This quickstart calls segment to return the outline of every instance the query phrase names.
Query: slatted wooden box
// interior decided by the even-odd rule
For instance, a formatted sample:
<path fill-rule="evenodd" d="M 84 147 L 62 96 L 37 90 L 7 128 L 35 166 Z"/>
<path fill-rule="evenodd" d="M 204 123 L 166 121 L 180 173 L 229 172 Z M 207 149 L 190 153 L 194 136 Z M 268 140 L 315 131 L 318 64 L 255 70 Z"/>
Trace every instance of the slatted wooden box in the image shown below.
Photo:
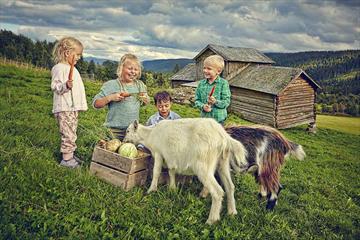
<path fill-rule="evenodd" d="M 145 184 L 147 179 L 148 173 L 148 164 L 152 156 L 146 153 L 142 156 L 134 159 L 123 157 L 118 154 L 96 146 L 93 152 L 91 165 L 90 166 L 90 173 L 110 183 L 122 187 L 125 191 L 129 190 L 135 186 L 141 186 Z"/>

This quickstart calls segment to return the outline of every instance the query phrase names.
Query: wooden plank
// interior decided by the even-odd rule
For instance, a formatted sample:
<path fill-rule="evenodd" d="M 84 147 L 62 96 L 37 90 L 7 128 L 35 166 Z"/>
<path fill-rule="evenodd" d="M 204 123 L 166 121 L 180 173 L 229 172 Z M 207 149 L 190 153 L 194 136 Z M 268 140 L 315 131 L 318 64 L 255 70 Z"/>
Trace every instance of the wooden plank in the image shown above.
<path fill-rule="evenodd" d="M 233 94 L 231 102 L 233 103 L 236 102 L 243 102 L 249 104 L 254 104 L 260 106 L 268 107 L 269 108 L 273 108 L 273 100 L 271 99 L 265 99 L 267 100 L 259 99 L 254 99 L 249 97 L 234 95 Z"/>
<path fill-rule="evenodd" d="M 249 120 L 256 123 L 266 124 L 274 127 L 275 119 L 267 118 L 262 117 L 257 114 L 252 114 L 248 112 L 243 112 L 242 115 L 244 119 Z"/>
<path fill-rule="evenodd" d="M 128 190 L 135 186 L 141 186 L 145 184 L 147 178 L 148 170 L 145 170 L 137 172 L 133 174 L 127 174 L 117 170 L 111 168 L 100 164 L 95 162 L 91 162 L 90 169 L 90 173 L 107 182 L 120 187 L 127 191 Z"/>
<path fill-rule="evenodd" d="M 281 95 L 277 98 L 279 98 L 279 100 L 284 101 L 290 100 L 303 99 L 313 99 L 314 101 L 315 97 L 314 94 L 295 94 L 291 95 Z"/>
<path fill-rule="evenodd" d="M 302 112 L 286 114 L 282 114 L 277 116 L 277 120 L 279 121 L 293 119 L 295 118 L 296 119 L 300 117 L 314 115 L 313 111 L 308 111 L 310 112 Z"/>
<path fill-rule="evenodd" d="M 262 100 L 272 100 L 274 96 L 266 93 L 258 92 L 250 90 L 240 88 L 236 87 L 230 87 L 232 95 L 243 96 L 252 98 Z"/>
<path fill-rule="evenodd" d="M 314 121 L 312 120 L 309 119 L 301 121 L 295 123 L 281 124 L 276 127 L 279 129 L 283 129 L 290 128 L 301 125 L 306 124 L 308 124 Z"/>
<path fill-rule="evenodd" d="M 253 110 L 253 109 L 241 107 L 232 107 L 231 110 L 232 111 L 239 113 L 243 115 L 247 113 L 252 114 L 253 114 L 262 118 L 266 118 L 269 119 L 269 120 L 274 118 L 274 113 L 272 112 L 262 112 Z"/>
<path fill-rule="evenodd" d="M 298 89 L 290 91 L 285 91 L 278 95 L 281 96 L 285 96 L 300 95 L 314 95 L 314 91 L 312 90 L 301 89 Z"/>
<path fill-rule="evenodd" d="M 306 106 L 310 106 L 309 107 L 314 105 L 314 102 L 310 100 L 306 99 L 304 99 L 300 101 L 280 101 L 278 107 L 281 108 L 285 108 L 289 106 L 295 106 L 299 107 L 300 106 L 302 107 Z"/>
<path fill-rule="evenodd" d="M 308 107 L 303 107 L 299 108 L 289 109 L 278 111 L 277 114 L 279 116 L 290 114 L 301 112 L 310 112 L 314 111 L 314 110 L 313 106 L 306 106 Z"/>
<path fill-rule="evenodd" d="M 256 105 L 254 102 L 254 104 L 242 102 L 235 101 L 237 102 L 232 102 L 231 105 L 233 105 L 235 107 L 246 108 L 254 110 L 265 113 L 274 111 L 272 106 L 268 106 L 268 107 Z"/>
<path fill-rule="evenodd" d="M 302 116 L 294 118 L 285 119 L 280 121 L 278 119 L 277 123 L 279 126 L 283 124 L 290 124 L 300 122 L 307 120 L 311 120 L 314 121 L 314 114 L 312 113 L 310 114 L 309 114 Z"/>
<path fill-rule="evenodd" d="M 92 161 L 108 166 L 115 169 L 120 170 L 126 173 L 133 173 L 147 168 L 148 161 L 149 161 L 151 157 L 149 154 L 145 154 L 143 157 L 134 159 L 123 157 L 118 154 L 101 148 L 97 146 L 94 149 L 92 157 Z"/>
<path fill-rule="evenodd" d="M 287 109 L 298 108 L 302 107 L 313 106 L 313 103 L 307 102 L 299 104 L 287 105 L 279 104 L 278 107 L 279 110 L 283 110 Z"/>

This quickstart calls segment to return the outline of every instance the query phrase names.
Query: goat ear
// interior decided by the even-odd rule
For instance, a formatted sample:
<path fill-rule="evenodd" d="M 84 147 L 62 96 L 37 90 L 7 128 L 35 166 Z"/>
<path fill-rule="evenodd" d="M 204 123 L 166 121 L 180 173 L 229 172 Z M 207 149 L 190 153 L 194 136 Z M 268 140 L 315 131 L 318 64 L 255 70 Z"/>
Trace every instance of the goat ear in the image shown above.
<path fill-rule="evenodd" d="M 138 126 L 138 120 L 135 120 L 134 123 L 134 129 L 137 130 Z"/>

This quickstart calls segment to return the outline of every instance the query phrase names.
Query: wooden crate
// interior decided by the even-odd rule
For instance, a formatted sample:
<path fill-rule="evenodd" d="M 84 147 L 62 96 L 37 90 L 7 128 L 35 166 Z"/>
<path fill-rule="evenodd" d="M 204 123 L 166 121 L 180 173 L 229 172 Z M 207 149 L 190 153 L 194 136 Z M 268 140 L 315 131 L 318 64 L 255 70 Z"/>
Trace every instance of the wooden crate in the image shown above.
<path fill-rule="evenodd" d="M 124 190 L 128 190 L 135 186 L 141 186 L 145 184 L 147 179 L 148 171 L 148 164 L 151 158 L 150 155 L 145 153 L 144 156 L 134 159 L 123 157 L 118 154 L 101 148 L 96 146 L 93 152 L 91 165 L 90 166 L 90 173 L 110 183 L 123 188 Z"/>

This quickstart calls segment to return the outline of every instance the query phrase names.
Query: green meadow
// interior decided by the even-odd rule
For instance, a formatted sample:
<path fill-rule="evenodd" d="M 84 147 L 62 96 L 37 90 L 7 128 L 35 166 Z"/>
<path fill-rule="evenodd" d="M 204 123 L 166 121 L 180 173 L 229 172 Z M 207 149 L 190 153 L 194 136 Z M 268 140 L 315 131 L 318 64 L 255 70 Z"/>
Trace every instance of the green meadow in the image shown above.
<path fill-rule="evenodd" d="M 360 135 L 360 118 L 358 117 L 349 117 L 339 116 L 321 115 L 317 115 L 317 125 L 319 128 L 323 128 L 330 129 L 342 132 L 347 133 L 358 135 Z"/>
<path fill-rule="evenodd" d="M 88 173 L 92 151 L 98 139 L 110 137 L 108 131 L 102 126 L 107 110 L 95 110 L 90 107 L 91 98 L 100 90 L 101 82 L 85 82 L 89 106 L 89 110 L 80 114 L 77 155 L 86 161 L 80 169 L 72 170 L 59 166 L 60 156 L 59 152 L 60 140 L 55 120 L 51 113 L 52 105 L 52 93 L 50 89 L 50 72 L 33 69 L 25 69 L 9 65 L 0 65 L 0 239 L 360 239 L 360 233 L 360 150 L 359 118 L 343 118 L 327 116 L 318 116 L 318 133 L 310 135 L 305 132 L 306 125 L 282 131 L 285 136 L 303 146 L 307 156 L 304 162 L 289 158 L 282 170 L 281 182 L 285 187 L 273 212 L 265 209 L 266 202 L 257 200 L 258 187 L 250 175 L 236 175 L 232 177 L 236 188 L 235 196 L 238 214 L 230 218 L 226 213 L 226 203 L 224 198 L 221 221 L 211 226 L 204 224 L 210 211 L 211 199 L 198 198 L 202 185 L 196 180 L 189 184 L 179 186 L 177 192 L 169 191 L 166 186 L 160 186 L 158 191 L 148 195 L 143 194 L 147 187 L 137 187 L 127 192 L 100 180 Z M 192 107 L 174 104 L 173 110 L 185 117 L 197 117 L 200 113 Z M 150 105 L 141 109 L 141 122 L 145 122 L 148 117 L 156 111 L 154 106 Z M 232 114 L 227 121 L 228 124 L 251 124 Z"/>

